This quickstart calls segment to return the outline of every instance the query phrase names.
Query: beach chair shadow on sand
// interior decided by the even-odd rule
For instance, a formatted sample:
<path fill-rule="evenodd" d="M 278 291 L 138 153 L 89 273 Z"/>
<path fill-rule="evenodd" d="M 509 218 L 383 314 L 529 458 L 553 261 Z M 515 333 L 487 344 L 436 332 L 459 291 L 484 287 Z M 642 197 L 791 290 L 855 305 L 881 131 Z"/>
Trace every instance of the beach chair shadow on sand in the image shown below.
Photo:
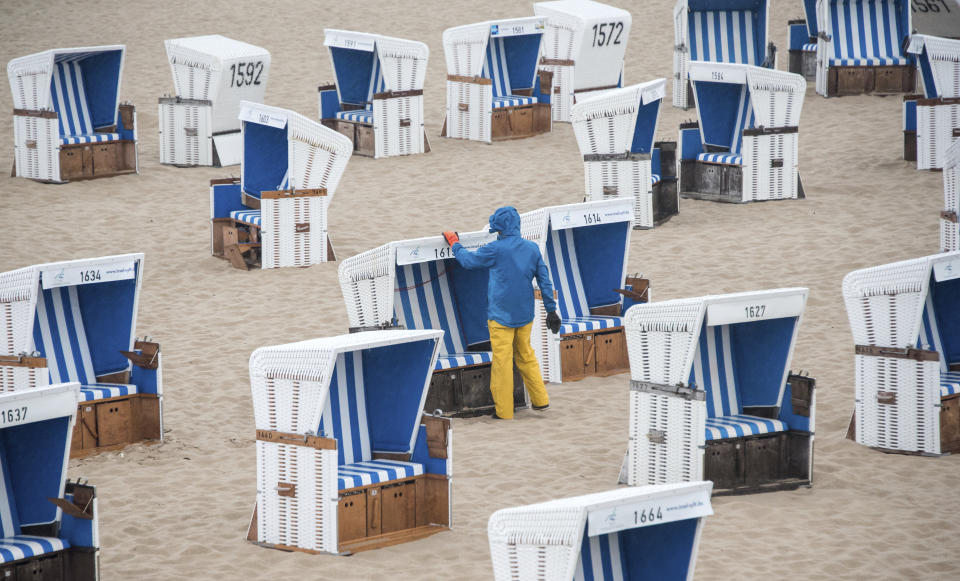
<path fill-rule="evenodd" d="M 257 501 L 247 539 L 271 548 L 326 553 L 350 553 L 410 541 L 449 529 L 451 521 L 452 434 L 449 420 L 421 413 L 443 332 L 439 331 L 390 331 L 366 332 L 257 349 L 250 358 L 250 372 L 257 436 Z"/>

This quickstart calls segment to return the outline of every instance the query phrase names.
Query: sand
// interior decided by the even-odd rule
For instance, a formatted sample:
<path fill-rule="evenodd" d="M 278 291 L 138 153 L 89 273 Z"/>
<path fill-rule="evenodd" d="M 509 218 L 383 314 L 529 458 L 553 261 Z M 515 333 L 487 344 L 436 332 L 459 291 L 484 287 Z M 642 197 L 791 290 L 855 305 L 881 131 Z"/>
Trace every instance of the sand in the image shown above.
<path fill-rule="evenodd" d="M 237 0 L 232 2 L 104 2 L 81 4 L 61 1 L 1 3 L 0 62 L 53 47 L 127 43 L 122 98 L 138 105 L 141 174 L 58 186 L 0 177 L 0 214 L 4 239 L 0 271 L 42 262 L 138 251 L 147 253 L 137 331 L 161 341 L 164 359 L 166 442 L 70 462 L 69 476 L 84 476 L 98 486 L 103 579 L 240 578 L 244 579 L 491 578 L 486 520 L 498 508 L 613 488 L 627 440 L 627 375 L 549 386 L 553 408 L 546 418 L 521 411 L 515 421 L 455 420 L 454 529 L 424 540 L 342 558 L 270 551 L 243 541 L 255 494 L 255 457 L 247 359 L 256 347 L 344 333 L 347 323 L 334 263 L 299 269 L 240 272 L 209 254 L 208 179 L 238 174 L 239 167 L 180 169 L 158 165 L 156 98 L 173 90 L 162 42 L 166 38 L 217 32 L 266 47 L 274 57 L 265 102 L 316 116 L 316 85 L 333 77 L 322 39 L 323 26 L 379 32 L 426 41 L 432 52 L 425 92 L 425 115 L 433 153 L 409 158 L 351 160 L 330 211 L 332 239 L 341 258 L 396 239 L 478 228 L 497 205 L 512 204 L 522 211 L 581 200 L 583 171 L 570 125 L 559 124 L 551 135 L 492 145 L 441 139 L 445 69 L 440 39 L 443 28 L 500 16 L 530 15 L 530 4 L 498 0 L 353 3 Z M 853 269 L 937 252 L 942 174 L 919 172 L 901 158 L 901 100 L 867 96 L 825 100 L 810 85 L 802 118 L 800 164 L 807 200 L 738 205 L 682 200 L 681 213 L 659 229 L 633 233 L 628 268 L 651 277 L 655 300 L 789 286 L 809 286 L 810 298 L 793 361 L 818 379 L 815 485 L 798 491 L 716 499 L 699 547 L 698 580 L 748 577 L 861 579 L 948 578 L 960 576 L 952 546 L 960 533 L 956 513 L 960 457 L 926 458 L 882 454 L 843 439 L 853 406 L 853 345 L 840 293 L 841 278 Z M 625 78 L 637 82 L 671 75 L 672 1 L 616 2 L 635 11 Z M 776 1 L 769 21 L 773 40 L 785 47 L 787 19 L 803 16 L 799 0 Z M 676 139 L 678 124 L 696 114 L 673 109 L 667 94 L 657 138 Z M 0 115 L 0 167 L 10 167 L 13 158 L 11 117 Z"/>

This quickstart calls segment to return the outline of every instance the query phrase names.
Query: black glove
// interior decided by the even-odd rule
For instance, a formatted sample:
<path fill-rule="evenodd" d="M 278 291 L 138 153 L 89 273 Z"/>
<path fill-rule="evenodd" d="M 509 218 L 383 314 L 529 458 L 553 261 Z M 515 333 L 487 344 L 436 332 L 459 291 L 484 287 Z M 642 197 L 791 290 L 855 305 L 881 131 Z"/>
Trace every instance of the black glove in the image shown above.
<path fill-rule="evenodd" d="M 555 334 L 559 332 L 561 325 L 561 319 L 556 311 L 552 311 L 547 314 L 546 321 L 547 326 L 550 331 Z"/>

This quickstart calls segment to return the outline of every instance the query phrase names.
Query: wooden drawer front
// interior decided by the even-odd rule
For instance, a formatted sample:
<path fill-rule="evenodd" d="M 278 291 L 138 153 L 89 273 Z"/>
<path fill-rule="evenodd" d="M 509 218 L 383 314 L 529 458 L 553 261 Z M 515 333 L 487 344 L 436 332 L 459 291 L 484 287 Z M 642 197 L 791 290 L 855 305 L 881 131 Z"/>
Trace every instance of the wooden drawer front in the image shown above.
<path fill-rule="evenodd" d="M 132 415 L 131 402 L 127 400 L 104 402 L 96 405 L 96 410 L 99 446 L 106 446 L 123 443 L 131 442 L 133 433 L 131 422 Z"/>
<path fill-rule="evenodd" d="M 705 449 L 704 460 L 704 480 L 713 480 L 715 489 L 728 489 L 743 485 L 743 446 L 741 440 L 727 440 L 716 442 L 708 442 Z"/>
<path fill-rule="evenodd" d="M 596 374 L 602 376 L 617 374 L 629 371 L 629 362 L 624 331 L 620 330 L 607 333 L 598 333 L 594 340 L 596 347 Z"/>
<path fill-rule="evenodd" d="M 355 150 L 359 155 L 374 156 L 375 152 L 375 135 L 373 126 L 363 125 L 356 125 L 356 135 Z"/>
<path fill-rule="evenodd" d="M 509 111 L 504 109 L 496 109 L 492 111 L 491 126 L 491 140 L 503 139 L 508 137 L 511 135 L 510 128 L 510 118 Z"/>
<path fill-rule="evenodd" d="M 94 448 L 99 445 L 98 440 L 98 419 L 97 404 L 90 402 L 78 406 L 77 423 L 80 429 L 80 434 L 81 442 L 77 449 L 83 449 Z"/>
<path fill-rule="evenodd" d="M 770 482 L 780 478 L 782 459 L 784 452 L 783 447 L 784 439 L 781 433 L 767 437 L 756 438 L 745 440 L 745 452 L 744 475 L 746 485 L 751 486 Z"/>
<path fill-rule="evenodd" d="M 451 371 L 436 370 L 432 375 L 424 407 L 424 411 L 431 413 L 438 409 L 448 413 L 460 409 L 462 405 L 459 400 L 460 384 L 460 372 L 455 370 Z"/>
<path fill-rule="evenodd" d="M 60 154 L 60 179 L 66 181 L 73 179 L 79 179 L 93 177 L 93 152 L 88 144 L 83 146 L 66 147 L 62 148 Z"/>
<path fill-rule="evenodd" d="M 94 173 L 97 175 L 103 175 L 115 173 L 124 169 L 124 158 L 123 143 L 119 141 L 115 142 L 97 143 L 92 146 L 93 154 L 93 161 Z"/>
<path fill-rule="evenodd" d="M 387 485 L 381 488 L 382 521 L 382 534 L 416 527 L 416 496 L 415 483 L 411 481 L 403 483 Z"/>
<path fill-rule="evenodd" d="M 464 369 L 460 371 L 460 387 L 461 393 L 459 399 L 465 409 L 485 407 L 489 407 L 494 405 L 492 394 L 490 390 L 491 370 L 491 366 L 482 366 L 480 367 L 473 367 Z"/>
<path fill-rule="evenodd" d="M 17 566 L 16 577 L 16 581 L 62 581 L 64 578 L 64 566 L 62 553 L 51 555 L 47 555 L 33 558 L 28 561 Z"/>
<path fill-rule="evenodd" d="M 533 106 L 514 109 L 510 110 L 510 116 L 511 134 L 515 137 L 525 137 L 533 135 L 534 118 L 533 113 Z"/>
<path fill-rule="evenodd" d="M 373 487 L 366 490 L 366 507 L 367 521 L 366 528 L 367 536 L 376 536 L 381 534 L 381 502 L 382 496 L 380 487 Z"/>
<path fill-rule="evenodd" d="M 367 536 L 367 495 L 364 490 L 342 496 L 338 506 L 338 535 L 340 543 Z"/>
<path fill-rule="evenodd" d="M 595 375 L 597 370 L 597 349 L 596 336 L 593 334 L 587 334 L 583 336 L 583 351 L 582 372 L 584 377 Z"/>
<path fill-rule="evenodd" d="M 584 378 L 584 339 L 580 336 L 575 336 L 562 339 L 560 343 L 561 367 L 562 381 L 576 381 Z"/>
<path fill-rule="evenodd" d="M 941 400 L 940 423 L 941 452 L 960 452 L 960 395 L 957 395 Z"/>

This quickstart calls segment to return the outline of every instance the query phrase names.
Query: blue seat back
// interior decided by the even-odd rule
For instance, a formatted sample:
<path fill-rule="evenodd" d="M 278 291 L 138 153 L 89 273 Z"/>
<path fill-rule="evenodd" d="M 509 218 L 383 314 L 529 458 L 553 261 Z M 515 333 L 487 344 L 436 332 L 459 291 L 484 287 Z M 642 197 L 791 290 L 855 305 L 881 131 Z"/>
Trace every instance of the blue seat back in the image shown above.
<path fill-rule="evenodd" d="M 289 151 L 288 126 L 281 129 L 248 121 L 243 122 L 243 157 L 241 166 L 243 191 L 257 198 L 265 191 L 272 191 L 289 189 Z"/>
<path fill-rule="evenodd" d="M 708 417 L 715 417 L 736 415 L 741 412 L 737 387 L 735 361 L 729 325 L 709 326 L 704 325 L 698 341 L 689 383 L 706 392 L 707 413 Z"/>
<path fill-rule="evenodd" d="M 0 487 L 3 487 L 0 491 L 0 535 L 4 538 L 8 538 L 21 533 L 19 516 L 14 493 L 14 489 L 8 465 L 6 450 L 4 446 L 0 446 Z"/>
<path fill-rule="evenodd" d="M 960 279 L 937 281 L 931 276 L 928 293 L 925 299 L 917 345 L 928 350 L 934 350 L 940 355 L 940 368 L 943 373 L 949 371 L 950 364 L 960 362 L 960 303 L 955 298 L 960 295 Z"/>
<path fill-rule="evenodd" d="M 765 7 L 761 10 L 692 10 L 688 17 L 690 60 L 697 61 L 737 63 L 759 65 L 763 63 L 765 55 L 765 26 L 766 12 Z"/>
<path fill-rule="evenodd" d="M 901 42 L 910 33 L 906 28 L 904 7 L 905 0 L 831 0 L 828 9 L 833 32 L 833 59 L 895 59 L 903 57 Z"/>
<path fill-rule="evenodd" d="M 733 154 L 741 154 L 744 130 L 755 126 L 755 117 L 751 103 L 749 89 L 746 84 L 693 81 L 702 142 L 717 147 L 726 147 Z"/>
<path fill-rule="evenodd" d="M 79 60 L 73 60 L 55 63 L 52 75 L 51 90 L 54 109 L 58 113 L 60 134 L 64 137 L 87 135 L 94 132 L 84 81 L 83 71 Z"/>
<path fill-rule="evenodd" d="M 484 77 L 492 79 L 493 98 L 511 95 L 512 91 L 509 72 L 509 67 L 506 60 L 507 56 L 504 44 L 505 38 L 501 37 L 490 37 L 484 61 L 482 73 Z"/>
<path fill-rule="evenodd" d="M 492 80 L 492 93 L 494 98 L 511 96 L 515 90 L 533 88 L 535 84 L 536 70 L 542 34 L 538 33 L 503 37 L 493 36 L 489 38 L 482 69 L 482 76 Z"/>
<path fill-rule="evenodd" d="M 580 557 L 577 563 L 573 581 L 600 581 L 631 578 L 624 573 L 627 569 L 625 557 L 622 550 L 620 533 L 617 532 L 589 537 L 585 530 L 581 546 Z"/>
<path fill-rule="evenodd" d="M 444 331 L 440 352 L 444 354 L 465 353 L 466 343 L 462 328 L 460 315 L 451 279 L 453 271 L 453 260 L 442 260 L 396 266 L 396 285 L 394 291 L 394 312 L 399 323 L 408 329 L 438 329 Z"/>
<path fill-rule="evenodd" d="M 338 353 L 333 375 L 330 381 L 329 395 L 322 414 L 319 433 L 338 440 L 338 464 L 341 465 L 364 461 L 372 459 L 369 427 L 367 422 L 368 412 L 364 386 L 363 362 L 362 351 Z"/>
<path fill-rule="evenodd" d="M 354 49 L 339 47 L 330 48 L 337 84 L 337 94 L 340 102 L 355 105 L 364 105 L 366 110 L 373 110 L 372 102 L 375 94 L 386 91 L 385 79 L 382 73 L 380 60 L 376 48 L 372 51 Z"/>
<path fill-rule="evenodd" d="M 588 305 L 577 254 L 573 228 L 559 230 L 551 228 L 547 244 L 547 259 L 554 287 L 557 292 L 557 300 L 559 313 L 562 319 L 566 319 L 589 316 L 590 312 Z"/>
<path fill-rule="evenodd" d="M 42 290 L 37 297 L 36 317 L 34 328 L 34 342 L 36 347 L 47 360 L 51 383 L 76 382 L 87 385 L 96 383 L 96 375 L 79 299 L 77 286 L 67 286 Z"/>

